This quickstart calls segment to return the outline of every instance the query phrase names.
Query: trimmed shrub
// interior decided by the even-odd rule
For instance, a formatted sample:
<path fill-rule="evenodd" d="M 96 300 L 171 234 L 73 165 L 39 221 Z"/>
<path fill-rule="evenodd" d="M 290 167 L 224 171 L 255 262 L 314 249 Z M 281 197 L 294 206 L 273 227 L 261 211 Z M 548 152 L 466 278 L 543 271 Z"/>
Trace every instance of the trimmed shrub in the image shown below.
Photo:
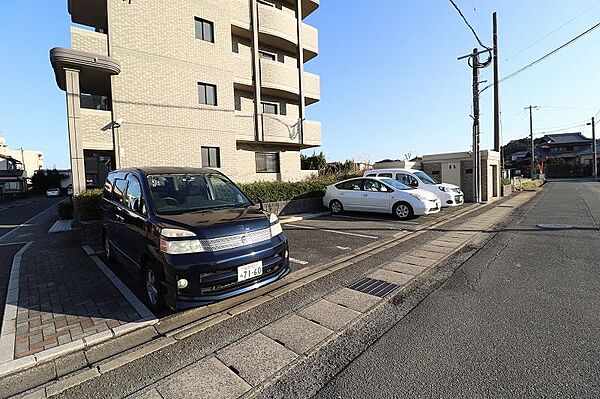
<path fill-rule="evenodd" d="M 101 220 L 103 216 L 101 205 L 102 199 L 102 190 L 98 189 L 93 189 L 91 190 L 87 190 L 74 197 L 75 207 L 80 221 L 84 221 Z"/>
<path fill-rule="evenodd" d="M 339 179 L 325 176 L 307 179 L 299 182 L 259 182 L 239 184 L 239 187 L 250 197 L 252 201 L 257 202 L 260 198 L 265 202 L 287 201 L 295 199 L 300 199 L 322 197 L 327 186 L 339 181 Z"/>
<path fill-rule="evenodd" d="M 59 204 L 58 209 L 59 218 L 62 219 L 73 219 L 74 209 L 73 201 L 69 198 Z"/>

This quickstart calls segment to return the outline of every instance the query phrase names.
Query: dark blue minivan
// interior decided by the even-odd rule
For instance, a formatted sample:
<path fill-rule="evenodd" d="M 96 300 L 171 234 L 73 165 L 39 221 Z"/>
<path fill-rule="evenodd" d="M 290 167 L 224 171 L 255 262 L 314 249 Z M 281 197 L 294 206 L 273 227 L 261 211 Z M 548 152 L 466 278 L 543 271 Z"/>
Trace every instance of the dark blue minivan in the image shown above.
<path fill-rule="evenodd" d="M 261 287 L 285 276 L 290 271 L 289 262 L 288 242 L 276 215 L 266 213 L 261 206 L 255 205 L 236 185 L 220 172 L 209 169 L 168 167 L 149 167 L 117 170 L 110 173 L 105 183 L 103 197 L 104 221 L 104 244 L 106 257 L 128 267 L 143 283 L 144 299 L 152 309 L 157 310 L 164 306 L 174 309 L 184 309 L 219 301 Z"/>

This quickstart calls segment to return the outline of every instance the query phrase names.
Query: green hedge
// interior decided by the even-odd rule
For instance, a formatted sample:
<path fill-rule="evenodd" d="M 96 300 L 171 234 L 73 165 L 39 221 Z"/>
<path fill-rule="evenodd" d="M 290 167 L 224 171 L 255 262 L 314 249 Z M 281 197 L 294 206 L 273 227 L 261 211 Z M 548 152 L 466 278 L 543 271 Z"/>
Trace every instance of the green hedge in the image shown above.
<path fill-rule="evenodd" d="M 85 191 L 74 197 L 75 207 L 78 216 L 81 221 L 101 220 L 103 216 L 101 207 L 102 197 L 102 190 L 98 189 L 93 189 Z"/>
<path fill-rule="evenodd" d="M 322 176 L 324 177 L 313 178 L 298 182 L 259 182 L 239 184 L 239 186 L 252 200 L 256 202 L 261 199 L 265 202 L 269 202 L 286 201 L 294 199 L 300 199 L 322 197 L 327 186 L 340 180 L 333 177 Z"/>

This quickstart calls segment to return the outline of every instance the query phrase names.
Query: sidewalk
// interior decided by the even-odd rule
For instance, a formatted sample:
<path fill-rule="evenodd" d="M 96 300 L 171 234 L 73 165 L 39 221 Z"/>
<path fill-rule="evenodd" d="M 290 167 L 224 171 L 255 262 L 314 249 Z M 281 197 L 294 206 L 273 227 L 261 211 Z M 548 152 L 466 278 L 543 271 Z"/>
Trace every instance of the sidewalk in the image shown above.
<path fill-rule="evenodd" d="M 123 294 L 84 251 L 79 242 L 78 231 L 49 234 L 36 234 L 27 246 L 23 247 L 21 256 L 17 255 L 13 264 L 0 337 L 0 367 L 10 368 L 11 361 L 19 359 L 36 362 L 48 355 L 56 356 L 84 346 L 111 338 L 120 327 L 130 323 L 148 319 L 150 312 L 139 312 Z M 50 215 L 39 226 L 47 231 L 45 224 L 51 224 L 55 215 Z"/>

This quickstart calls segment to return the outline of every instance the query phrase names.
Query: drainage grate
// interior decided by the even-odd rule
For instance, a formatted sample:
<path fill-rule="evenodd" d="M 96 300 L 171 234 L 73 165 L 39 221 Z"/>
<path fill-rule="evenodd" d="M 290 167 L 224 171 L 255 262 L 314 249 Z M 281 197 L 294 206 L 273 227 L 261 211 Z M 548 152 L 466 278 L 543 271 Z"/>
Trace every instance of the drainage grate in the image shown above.
<path fill-rule="evenodd" d="M 368 294 L 380 297 L 384 297 L 400 286 L 392 284 L 385 281 L 374 279 L 368 278 L 364 278 L 347 287 L 352 289 Z"/>
<path fill-rule="evenodd" d="M 536 226 L 542 229 L 561 230 L 571 229 L 573 227 L 572 226 L 565 224 L 539 224 Z"/>

